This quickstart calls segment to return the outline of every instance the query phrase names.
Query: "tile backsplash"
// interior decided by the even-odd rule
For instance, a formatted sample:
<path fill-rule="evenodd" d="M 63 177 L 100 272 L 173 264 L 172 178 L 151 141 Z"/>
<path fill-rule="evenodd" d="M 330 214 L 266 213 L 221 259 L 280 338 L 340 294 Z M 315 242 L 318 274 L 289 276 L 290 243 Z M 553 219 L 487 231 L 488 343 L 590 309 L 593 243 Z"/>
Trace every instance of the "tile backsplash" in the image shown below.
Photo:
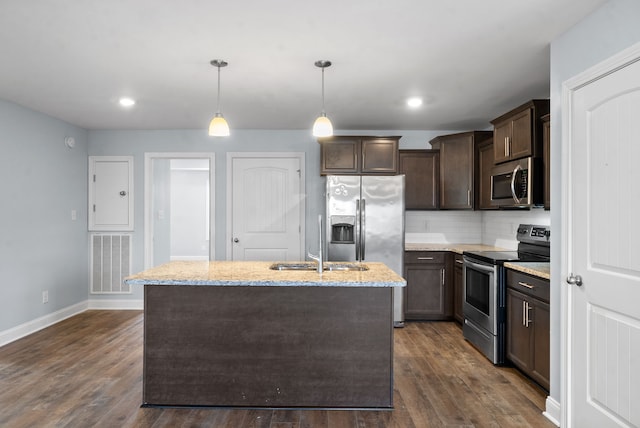
<path fill-rule="evenodd" d="M 527 224 L 550 225 L 550 211 L 546 211 L 542 209 L 533 209 L 529 210 L 482 211 L 482 243 L 484 244 L 497 246 L 512 250 L 517 249 L 518 242 L 516 238 L 516 234 L 519 224 Z"/>
<path fill-rule="evenodd" d="M 405 217 L 405 241 L 409 243 L 469 243 L 473 244 L 482 243 L 482 217 L 479 212 L 469 211 L 446 211 L 407 211 Z"/>
<path fill-rule="evenodd" d="M 405 217 L 405 242 L 410 243 L 454 243 L 483 244 L 501 247 L 514 251 L 517 247 L 516 231 L 519 224 L 531 224 L 550 225 L 550 212 L 540 209 L 531 210 L 481 211 L 407 211 Z"/>

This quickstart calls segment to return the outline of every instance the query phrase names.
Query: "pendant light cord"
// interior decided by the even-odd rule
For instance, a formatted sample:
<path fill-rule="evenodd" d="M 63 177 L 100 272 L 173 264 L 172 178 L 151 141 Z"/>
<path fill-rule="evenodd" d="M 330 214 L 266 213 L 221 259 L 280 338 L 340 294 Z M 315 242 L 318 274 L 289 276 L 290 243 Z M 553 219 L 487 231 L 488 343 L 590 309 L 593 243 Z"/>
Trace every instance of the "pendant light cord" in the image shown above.
<path fill-rule="evenodd" d="M 322 67 L 322 114 L 326 114 L 325 111 L 325 94 L 324 79 L 324 75 L 325 69 L 326 68 Z"/>
<path fill-rule="evenodd" d="M 217 109 L 216 113 L 219 114 L 220 112 L 220 66 L 218 66 L 218 71 L 217 90 Z"/>

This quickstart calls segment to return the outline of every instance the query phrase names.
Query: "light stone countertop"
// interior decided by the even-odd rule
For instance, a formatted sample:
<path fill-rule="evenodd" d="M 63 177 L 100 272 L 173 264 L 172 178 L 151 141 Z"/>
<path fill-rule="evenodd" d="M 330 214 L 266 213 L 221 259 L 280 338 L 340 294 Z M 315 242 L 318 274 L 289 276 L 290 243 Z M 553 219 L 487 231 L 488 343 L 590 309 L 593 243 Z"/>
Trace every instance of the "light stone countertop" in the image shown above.
<path fill-rule="evenodd" d="M 462 244 L 450 243 L 446 244 L 430 243 L 405 243 L 405 251 L 447 251 L 454 252 L 461 255 L 465 251 L 507 251 L 503 248 L 481 244 Z"/>
<path fill-rule="evenodd" d="M 406 281 L 383 263 L 365 262 L 369 269 L 365 271 L 326 271 L 319 275 L 316 271 L 289 270 L 285 271 L 272 270 L 268 267 L 274 262 L 234 261 L 173 261 L 125 278 L 125 283 L 133 285 L 174 285 L 197 286 L 329 286 L 352 287 L 406 287 Z"/>
<path fill-rule="evenodd" d="M 540 262 L 505 262 L 504 266 L 513 270 L 528 274 L 544 279 L 550 280 L 550 263 Z"/>

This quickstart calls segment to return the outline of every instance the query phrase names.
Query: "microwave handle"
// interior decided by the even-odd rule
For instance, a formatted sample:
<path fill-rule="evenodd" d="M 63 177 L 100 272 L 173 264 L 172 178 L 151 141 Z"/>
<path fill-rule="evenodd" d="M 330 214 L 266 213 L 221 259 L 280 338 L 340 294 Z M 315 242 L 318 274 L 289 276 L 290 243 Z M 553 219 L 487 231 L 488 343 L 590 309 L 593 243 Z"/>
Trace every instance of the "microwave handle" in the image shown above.
<path fill-rule="evenodd" d="M 521 202 L 519 198 L 517 197 L 515 189 L 515 181 L 517 176 L 517 172 L 522 169 L 520 165 L 517 165 L 514 169 L 512 174 L 511 187 L 512 196 L 514 200 L 517 204 Z"/>

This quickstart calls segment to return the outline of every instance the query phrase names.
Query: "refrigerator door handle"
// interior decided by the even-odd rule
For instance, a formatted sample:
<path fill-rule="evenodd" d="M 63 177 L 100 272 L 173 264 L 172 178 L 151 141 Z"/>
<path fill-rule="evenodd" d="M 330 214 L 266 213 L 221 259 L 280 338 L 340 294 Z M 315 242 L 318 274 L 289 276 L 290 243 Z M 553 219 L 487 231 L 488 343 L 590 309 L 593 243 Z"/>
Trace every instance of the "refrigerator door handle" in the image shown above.
<path fill-rule="evenodd" d="M 360 226 L 361 228 L 360 219 L 360 201 L 358 198 L 356 201 L 356 207 L 355 230 L 355 260 L 358 261 L 360 260 Z"/>
<path fill-rule="evenodd" d="M 361 261 L 365 261 L 366 235 L 366 200 L 362 198 L 361 205 L 361 228 L 360 235 L 361 247 L 360 251 L 361 255 Z"/>

